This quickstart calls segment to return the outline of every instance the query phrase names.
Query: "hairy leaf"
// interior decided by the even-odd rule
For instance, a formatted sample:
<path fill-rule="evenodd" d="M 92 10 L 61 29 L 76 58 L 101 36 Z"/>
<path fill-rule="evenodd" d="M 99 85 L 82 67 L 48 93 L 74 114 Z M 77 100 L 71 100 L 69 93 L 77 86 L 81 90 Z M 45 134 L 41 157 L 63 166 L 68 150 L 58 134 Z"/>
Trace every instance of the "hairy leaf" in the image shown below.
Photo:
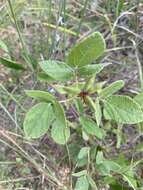
<path fill-rule="evenodd" d="M 78 69 L 79 75 L 83 76 L 87 76 L 95 74 L 93 75 L 95 75 L 99 73 L 105 66 L 102 64 L 91 64 L 93 65 L 88 65 L 81 67 Z"/>
<path fill-rule="evenodd" d="M 102 139 L 104 134 L 104 131 L 100 128 L 98 127 L 96 123 L 92 120 L 86 117 L 82 116 L 80 118 L 80 122 L 82 126 L 86 133 L 91 134 L 89 135 L 93 135 L 100 139 Z"/>
<path fill-rule="evenodd" d="M 72 174 L 72 176 L 77 177 L 84 176 L 82 175 L 87 175 L 87 170 L 82 170 L 82 171 L 75 173 Z"/>
<path fill-rule="evenodd" d="M 29 138 L 38 138 L 45 134 L 48 130 L 54 119 L 54 115 L 53 110 L 51 104 L 45 103 L 39 103 L 30 109 L 26 115 L 24 122 L 24 129 L 25 135 Z"/>
<path fill-rule="evenodd" d="M 102 35 L 99 32 L 95 32 L 89 36 L 81 41 L 81 42 L 71 49 L 71 50 L 67 58 L 67 60 L 68 64 L 72 66 L 79 67 L 89 64 L 98 58 L 104 53 L 105 47 L 105 41 Z"/>
<path fill-rule="evenodd" d="M 96 98 L 95 105 L 95 114 L 97 125 L 100 126 L 101 121 L 102 117 L 102 113 L 100 104 L 99 99 L 100 98 Z"/>
<path fill-rule="evenodd" d="M 116 95 L 108 97 L 104 103 L 104 115 L 107 120 L 113 120 L 117 122 L 117 123 L 128 124 L 133 124 L 138 123 L 143 121 L 143 113 L 140 107 L 134 100 L 127 96 L 119 96 Z"/>
<path fill-rule="evenodd" d="M 94 188 L 94 190 L 98 190 L 98 189 L 95 182 L 92 178 L 92 176 L 91 178 L 88 174 L 87 176 L 87 179 L 92 188 Z"/>
<path fill-rule="evenodd" d="M 42 101 L 50 102 L 54 102 L 55 100 L 55 98 L 51 93 L 43 91 L 37 90 L 27 90 L 25 91 L 28 96 Z"/>
<path fill-rule="evenodd" d="M 68 65 L 63 62 L 51 60 L 46 60 L 48 61 L 43 61 L 39 63 L 40 65 L 40 66 L 45 73 L 52 78 L 58 81 L 65 81 L 69 80 L 73 78 L 73 72 L 72 68 L 68 67 L 70 66 Z"/>
<path fill-rule="evenodd" d="M 41 72 L 37 74 L 37 76 L 38 80 L 43 81 L 47 81 L 45 82 L 51 83 L 55 81 L 55 79 L 54 79 L 50 76 L 44 73 L 45 72 Z"/>
<path fill-rule="evenodd" d="M 57 121 L 55 123 L 54 121 L 51 131 L 51 135 L 53 139 L 56 143 L 64 145 L 68 140 L 70 136 L 70 129 L 68 127 L 64 128 L 60 125 L 59 124 Z"/>
<path fill-rule="evenodd" d="M 76 87 L 71 87 L 73 86 L 70 87 L 64 86 L 63 89 L 64 90 L 68 93 L 74 95 L 79 94 L 81 90 L 80 88 Z"/>
<path fill-rule="evenodd" d="M 82 147 L 78 155 L 78 159 L 83 159 L 81 158 L 87 157 L 90 149 L 89 147 Z"/>
<path fill-rule="evenodd" d="M 104 160 L 99 166 L 98 164 L 98 169 L 100 173 L 100 175 L 105 176 L 110 176 L 110 175 L 112 171 L 117 173 L 120 169 L 121 168 L 120 165 L 119 166 L 116 162 L 109 160 Z"/>
<path fill-rule="evenodd" d="M 102 90 L 100 94 L 101 97 L 105 97 L 106 98 L 110 96 L 120 90 L 124 85 L 124 81 L 120 80 L 119 80 L 115 82 L 114 82 L 107 87 Z"/>
<path fill-rule="evenodd" d="M 143 93 L 140 93 L 134 97 L 134 99 L 141 107 L 142 109 L 143 107 Z"/>
<path fill-rule="evenodd" d="M 70 136 L 70 130 L 67 125 L 65 115 L 63 108 L 59 102 L 55 102 L 54 107 L 55 114 L 56 118 L 55 123 L 54 121 L 53 126 L 51 132 L 52 137 L 56 143 L 61 144 L 66 144 L 66 143 L 68 140 Z"/>
<path fill-rule="evenodd" d="M 74 190 L 88 190 L 89 188 L 89 183 L 86 176 L 81 176 L 81 177 L 77 179 L 76 185 Z"/>

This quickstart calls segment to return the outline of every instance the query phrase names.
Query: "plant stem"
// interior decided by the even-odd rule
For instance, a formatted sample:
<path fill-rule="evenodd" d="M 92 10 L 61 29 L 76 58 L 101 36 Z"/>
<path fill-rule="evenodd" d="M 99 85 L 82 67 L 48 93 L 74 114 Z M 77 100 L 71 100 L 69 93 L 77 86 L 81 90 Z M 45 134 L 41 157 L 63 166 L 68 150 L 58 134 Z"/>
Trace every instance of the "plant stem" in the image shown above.
<path fill-rule="evenodd" d="M 48 23 L 51 23 L 52 9 L 52 0 L 49 0 L 48 5 Z M 50 45 L 49 41 L 50 43 L 51 31 L 50 33 L 51 28 L 49 26 L 48 28 L 48 37 L 47 35 L 48 41 L 48 49 L 47 47 L 48 51 L 48 59 L 50 56 Z"/>
<path fill-rule="evenodd" d="M 52 170 L 51 172 L 49 168 L 48 170 L 50 171 L 48 171 L 45 169 L 30 156 L 24 149 L 17 144 L 17 142 L 6 133 L 5 130 L 0 130 L 0 136 L 1 136 L 8 140 L 9 142 L 10 143 L 6 143 L 9 147 L 9 144 L 11 144 L 15 146 L 16 148 L 14 148 L 14 149 L 18 148 L 17 149 L 19 153 L 20 154 L 33 165 L 35 169 L 37 169 L 38 172 L 44 175 L 45 175 L 46 178 L 47 176 L 48 181 L 49 181 L 55 185 L 57 184 L 59 186 L 64 188 L 65 189 L 67 188 L 53 175 L 52 174 Z M 1 138 L 0 140 L 1 142 Z M 10 146 L 11 148 L 11 145 Z"/>
<path fill-rule="evenodd" d="M 63 56 L 64 54 L 64 58 L 65 60 L 65 56 L 66 44 L 66 35 L 65 31 L 66 27 L 65 28 L 66 25 L 65 24 L 66 10 L 66 0 L 63 0 L 63 12 L 64 26 L 64 31 L 63 44 L 63 49 L 64 53 Z"/>
<path fill-rule="evenodd" d="M 76 36 L 79 36 L 81 28 L 82 23 L 84 18 L 85 13 L 88 3 L 89 0 L 85 0 L 83 9 L 81 14 L 81 18 L 79 24 L 77 32 L 78 35 Z"/>
<path fill-rule="evenodd" d="M 12 15 L 12 17 L 14 21 L 16 28 L 19 38 L 20 41 L 25 55 L 25 57 L 24 57 L 26 62 L 33 71 L 33 68 L 31 64 L 31 60 L 30 60 L 28 51 L 25 44 L 22 36 L 20 30 L 16 17 L 16 15 L 15 15 L 11 1 L 12 0 L 7 0 L 8 2 L 9 7 Z"/>
<path fill-rule="evenodd" d="M 8 95 L 12 100 L 16 102 L 16 103 L 22 110 L 22 111 L 26 112 L 26 110 L 16 99 L 13 95 L 14 94 L 9 93 L 7 89 L 1 84 L 0 83 L 0 88 L 2 88 Z"/>
<path fill-rule="evenodd" d="M 136 55 L 137 62 L 139 73 L 140 82 L 141 92 L 143 92 L 143 78 L 142 67 L 139 57 L 137 48 L 135 51 L 135 55 Z"/>

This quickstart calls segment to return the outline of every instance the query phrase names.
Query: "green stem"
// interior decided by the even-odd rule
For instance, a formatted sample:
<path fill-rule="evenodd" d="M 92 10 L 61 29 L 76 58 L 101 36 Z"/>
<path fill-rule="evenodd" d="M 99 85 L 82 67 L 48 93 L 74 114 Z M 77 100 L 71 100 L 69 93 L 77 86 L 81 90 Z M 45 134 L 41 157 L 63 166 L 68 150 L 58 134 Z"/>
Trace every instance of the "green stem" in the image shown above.
<path fill-rule="evenodd" d="M 88 3 L 89 0 L 85 0 L 84 6 L 81 14 L 81 18 L 79 24 L 77 32 L 78 35 L 76 36 L 79 36 L 82 24 L 84 17 L 85 13 Z"/>
<path fill-rule="evenodd" d="M 135 53 L 137 61 L 137 62 L 139 73 L 140 82 L 141 92 L 143 92 L 143 79 L 142 66 L 138 55 L 138 51 L 136 48 Z"/>
<path fill-rule="evenodd" d="M 66 11 L 66 0 L 63 0 L 63 11 L 64 25 L 64 33 L 63 44 L 64 48 L 63 46 L 64 52 L 64 59 L 65 57 L 66 43 L 66 36 L 65 29 L 66 29 L 65 25 Z"/>
<path fill-rule="evenodd" d="M 48 5 L 48 23 L 51 23 L 52 9 L 52 0 L 49 0 Z M 47 54 L 49 59 L 50 55 L 50 45 L 51 31 L 50 33 L 51 28 L 49 26 L 48 28 L 48 37 L 47 35 L 48 41 L 48 49 L 47 47 L 48 51 L 47 49 L 48 53 L 49 54 Z"/>
<path fill-rule="evenodd" d="M 12 100 L 16 102 L 16 103 L 22 110 L 22 111 L 26 112 L 26 110 L 16 99 L 11 93 L 9 93 L 7 89 L 1 84 L 0 83 L 0 88 L 2 88 L 8 95 Z"/>
<path fill-rule="evenodd" d="M 28 54 L 29 54 L 24 42 L 24 41 L 21 34 L 19 26 L 17 21 L 16 16 L 14 12 L 13 7 L 11 1 L 12 0 L 7 0 L 8 2 L 9 7 L 12 15 L 12 17 L 14 21 L 16 28 L 19 38 L 20 41 L 25 55 L 25 60 L 26 62 L 33 71 L 33 67 L 32 67 L 30 59 Z"/>

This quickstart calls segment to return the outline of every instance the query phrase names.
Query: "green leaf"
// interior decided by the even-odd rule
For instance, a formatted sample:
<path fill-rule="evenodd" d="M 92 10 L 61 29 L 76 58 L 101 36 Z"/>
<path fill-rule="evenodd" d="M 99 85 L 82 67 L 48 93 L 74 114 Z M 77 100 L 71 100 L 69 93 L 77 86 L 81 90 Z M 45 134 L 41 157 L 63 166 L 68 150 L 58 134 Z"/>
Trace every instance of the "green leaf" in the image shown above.
<path fill-rule="evenodd" d="M 11 60 L 5 59 L 7 58 L 0 57 L 0 64 L 1 64 L 9 68 L 17 70 L 25 70 L 25 67 L 23 65 L 19 64 L 18 64 L 15 62 Z"/>
<path fill-rule="evenodd" d="M 79 89 L 81 88 L 75 87 L 70 87 L 64 86 L 63 89 L 64 90 L 68 93 L 74 95 L 75 95 L 79 94 L 81 90 Z"/>
<path fill-rule="evenodd" d="M 117 164 L 119 164 L 121 168 L 118 170 L 117 171 L 118 174 L 122 175 L 124 180 L 128 182 L 129 186 L 131 187 L 135 190 L 137 189 L 137 181 L 135 177 L 134 164 L 133 162 L 133 165 L 130 164 L 128 160 L 125 159 L 124 155 L 120 155 L 120 156 L 116 161 Z"/>
<path fill-rule="evenodd" d="M 84 141 L 89 141 L 89 137 L 87 133 L 84 131 L 82 131 L 82 137 Z"/>
<path fill-rule="evenodd" d="M 120 165 L 115 162 L 111 160 L 106 160 L 105 158 L 103 161 L 101 157 L 101 161 L 99 156 L 98 161 L 99 159 L 98 163 L 99 161 L 98 165 L 98 169 L 100 173 L 100 175 L 106 176 L 110 176 L 112 171 L 116 173 L 118 173 L 119 172 L 121 168 Z"/>
<path fill-rule="evenodd" d="M 28 96 L 42 101 L 50 102 L 54 102 L 55 100 L 55 98 L 51 93 L 43 91 L 37 90 L 27 90 L 25 91 Z"/>
<path fill-rule="evenodd" d="M 134 173 L 132 167 L 127 167 L 125 168 L 124 169 L 124 173 L 123 171 L 122 175 L 125 181 L 127 181 L 130 187 L 131 187 L 135 190 L 137 189 L 137 182 L 134 176 Z"/>
<path fill-rule="evenodd" d="M 102 139 L 104 135 L 104 131 L 100 128 L 98 127 L 96 123 L 92 120 L 86 117 L 82 116 L 80 118 L 80 122 L 82 126 L 85 131 L 86 132 L 91 135 L 93 135 L 100 139 Z"/>
<path fill-rule="evenodd" d="M 131 187 L 135 190 L 136 190 L 137 186 L 137 184 L 136 180 L 132 178 L 132 175 L 131 177 L 126 175 L 123 175 L 125 181 L 127 181 L 130 187 Z"/>
<path fill-rule="evenodd" d="M 81 67 L 78 69 L 79 75 L 83 76 L 87 76 L 95 74 L 93 75 L 95 75 L 99 73 L 105 66 L 106 65 L 100 64 L 91 64 L 93 65 L 88 65 Z"/>
<path fill-rule="evenodd" d="M 42 72 L 38 73 L 37 76 L 38 80 L 44 81 L 50 83 L 54 82 L 56 80 L 54 79 L 50 76 Z"/>
<path fill-rule="evenodd" d="M 58 125 L 58 122 L 54 122 L 51 130 L 51 135 L 53 139 L 57 144 L 61 144 L 62 145 L 66 144 L 66 143 L 68 140 L 70 136 L 70 129 L 68 127 L 64 128 Z"/>
<path fill-rule="evenodd" d="M 38 138 L 45 134 L 48 130 L 54 119 L 53 109 L 52 108 L 51 104 L 45 103 L 39 103 L 30 109 L 26 115 L 24 122 L 24 129 L 25 135 L 29 138 Z"/>
<path fill-rule="evenodd" d="M 64 87 L 64 85 L 61 85 L 55 84 L 54 87 L 59 94 L 67 94 L 67 92 L 63 89 Z"/>
<path fill-rule="evenodd" d="M 98 32 L 95 32 L 89 36 L 81 41 L 81 42 L 71 49 L 71 50 L 67 58 L 67 61 L 69 65 L 77 67 L 81 67 L 85 65 L 91 64 L 92 62 L 98 58 L 104 53 L 105 47 L 105 41 L 102 35 Z"/>
<path fill-rule="evenodd" d="M 91 97 L 89 95 L 88 97 L 87 95 L 86 100 L 91 110 L 95 113 L 96 110 L 95 103 Z"/>
<path fill-rule="evenodd" d="M 110 169 L 107 167 L 105 166 L 107 165 L 101 164 L 97 166 L 98 173 L 102 176 L 110 176 Z"/>
<path fill-rule="evenodd" d="M 8 48 L 6 44 L 1 40 L 0 41 L 0 48 L 3 50 L 7 53 L 8 53 Z"/>
<path fill-rule="evenodd" d="M 89 188 L 89 183 L 86 176 L 81 176 L 81 177 L 77 179 L 76 185 L 74 190 L 88 190 Z"/>
<path fill-rule="evenodd" d="M 85 83 L 83 88 L 84 90 L 89 92 L 90 94 L 90 90 L 91 92 L 94 88 L 95 80 L 95 75 L 93 75 L 89 78 L 88 79 Z"/>
<path fill-rule="evenodd" d="M 105 97 L 106 98 L 110 96 L 120 90 L 124 85 L 124 81 L 120 80 L 119 80 L 115 82 L 114 82 L 107 87 L 102 90 L 100 94 L 101 97 Z"/>
<path fill-rule="evenodd" d="M 90 107 L 91 108 L 95 115 L 97 125 L 99 128 L 100 122 L 101 124 L 102 114 L 101 107 L 99 103 L 99 98 L 97 97 L 95 102 L 93 101 L 91 97 L 88 96 L 87 99 L 87 101 Z"/>
<path fill-rule="evenodd" d="M 58 81 L 65 81 L 69 80 L 73 78 L 73 72 L 72 68 L 68 66 L 68 65 L 63 62 L 51 60 L 46 60 L 48 61 L 43 61 L 39 63 L 40 65 L 40 66 L 45 73 L 52 78 Z"/>
<path fill-rule="evenodd" d="M 82 170 L 82 171 L 75 173 L 72 174 L 72 176 L 76 177 L 80 177 L 87 174 L 87 170 Z"/>
<path fill-rule="evenodd" d="M 110 185 L 111 189 L 112 190 L 128 190 L 128 188 L 124 187 L 123 184 L 121 185 L 117 183 L 116 184 L 112 184 Z"/>
<path fill-rule="evenodd" d="M 102 113 L 100 104 L 99 103 L 99 98 L 96 98 L 95 105 L 95 114 L 97 125 L 100 126 L 101 121 L 102 117 Z"/>
<path fill-rule="evenodd" d="M 85 147 L 81 148 L 81 149 L 78 155 L 78 159 L 84 159 L 82 158 L 87 157 L 90 149 L 89 147 Z"/>
<path fill-rule="evenodd" d="M 75 100 L 75 104 L 77 111 L 81 114 L 85 113 L 84 112 L 84 107 L 82 102 L 81 99 L 77 99 Z"/>
<path fill-rule="evenodd" d="M 87 174 L 87 179 L 92 188 L 94 188 L 94 190 L 98 190 L 98 189 L 94 180 L 88 175 Z"/>
<path fill-rule="evenodd" d="M 103 152 L 102 151 L 98 151 L 96 157 L 96 163 L 97 165 L 102 164 L 105 159 L 104 160 Z"/>
<path fill-rule="evenodd" d="M 88 162 L 88 157 L 84 157 L 83 159 L 77 159 L 77 163 L 76 164 L 78 168 L 85 166 L 87 166 Z"/>
<path fill-rule="evenodd" d="M 53 124 L 52 130 L 51 131 L 51 135 L 55 142 L 59 144 L 66 144 L 70 136 L 70 129 L 68 128 L 66 120 L 65 115 L 63 108 L 60 103 L 56 101 L 54 104 L 54 108 L 56 119 L 54 123 Z"/>
<path fill-rule="evenodd" d="M 121 166 L 117 163 L 111 160 L 105 160 L 105 162 L 104 160 L 102 164 L 111 171 L 118 172 L 121 168 Z"/>
<path fill-rule="evenodd" d="M 97 92 L 97 94 L 101 94 L 99 93 L 101 92 L 103 87 L 106 83 L 106 81 L 102 81 L 104 82 L 100 82 L 96 83 L 95 87 L 93 91 L 94 92 L 90 92 L 92 93 Z"/>
<path fill-rule="evenodd" d="M 143 110 L 143 93 L 140 93 L 134 97 L 134 99 L 141 107 Z"/>
<path fill-rule="evenodd" d="M 134 100 L 127 96 L 119 96 L 116 95 L 108 97 L 104 103 L 104 113 L 105 119 L 109 120 L 113 120 L 117 122 L 117 123 L 126 124 L 135 124 L 143 121 L 143 113 L 140 107 Z"/>
<path fill-rule="evenodd" d="M 83 88 L 84 87 L 84 83 L 83 82 L 81 83 L 79 82 L 78 84 L 74 83 L 67 86 L 63 85 L 54 85 L 54 87 L 58 93 L 59 92 L 61 94 L 67 94 L 69 96 L 74 96 L 79 94 Z"/>

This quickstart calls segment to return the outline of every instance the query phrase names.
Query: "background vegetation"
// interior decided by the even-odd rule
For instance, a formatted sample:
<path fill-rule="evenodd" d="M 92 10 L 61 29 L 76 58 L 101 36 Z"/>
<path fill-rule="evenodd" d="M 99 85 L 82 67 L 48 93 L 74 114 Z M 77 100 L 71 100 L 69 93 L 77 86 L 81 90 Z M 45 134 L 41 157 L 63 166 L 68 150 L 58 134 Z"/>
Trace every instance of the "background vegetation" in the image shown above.
<path fill-rule="evenodd" d="M 112 63 L 109 67 L 105 68 L 98 76 L 98 80 L 110 83 L 120 79 L 124 80 L 125 86 L 119 93 L 132 96 L 143 91 L 142 62 L 143 58 L 143 1 L 141 0 L 76 0 L 1 0 L 0 3 L 0 185 L 0 189 L 31 189 L 40 190 L 53 189 L 57 190 L 62 188 L 55 185 L 55 181 L 59 181 L 66 186 L 71 182 L 71 174 L 75 170 L 69 166 L 69 159 L 67 153 L 67 146 L 58 146 L 52 139 L 48 133 L 37 140 L 27 140 L 23 133 L 23 123 L 24 117 L 28 110 L 34 105 L 36 101 L 27 97 L 24 90 L 38 89 L 53 92 L 53 88 L 46 82 L 43 82 L 43 78 L 39 73 L 40 69 L 38 65 L 39 61 L 51 59 L 65 61 L 68 50 L 82 39 L 94 32 L 98 31 L 102 33 L 105 39 L 107 46 L 103 62 Z M 119 162 L 125 163 L 133 169 L 134 175 L 130 179 L 130 183 L 128 180 L 124 181 L 119 177 L 120 186 L 113 185 L 109 187 L 109 180 L 102 177 L 98 175 L 94 177 L 99 180 L 99 190 L 106 189 L 132 189 L 143 190 L 143 167 L 140 162 L 143 157 L 143 128 L 141 124 L 137 126 L 131 125 L 122 128 L 107 124 L 108 136 L 106 142 L 102 142 L 102 146 L 109 149 L 106 155 L 109 159 L 117 156 Z M 72 154 L 80 144 L 77 143 L 77 147 L 71 148 Z M 54 177 L 49 179 L 49 173 Z M 135 189 L 133 184 L 137 184 Z M 76 176 L 73 182 L 75 183 Z"/>

